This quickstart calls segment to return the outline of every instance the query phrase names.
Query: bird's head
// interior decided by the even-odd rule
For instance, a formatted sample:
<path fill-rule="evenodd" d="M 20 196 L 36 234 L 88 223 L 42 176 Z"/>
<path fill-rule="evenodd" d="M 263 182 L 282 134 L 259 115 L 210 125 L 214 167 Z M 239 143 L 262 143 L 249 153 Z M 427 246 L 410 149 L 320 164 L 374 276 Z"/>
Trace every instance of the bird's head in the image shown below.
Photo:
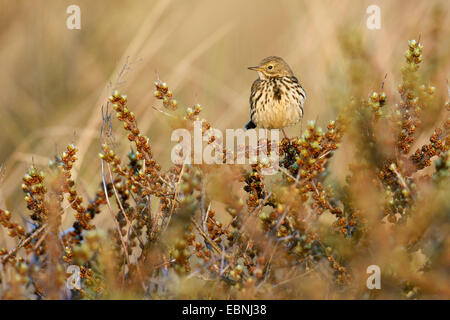
<path fill-rule="evenodd" d="M 289 76 L 293 76 L 293 73 L 289 66 L 282 58 L 275 56 L 271 56 L 262 60 L 258 66 L 252 67 L 247 68 L 251 70 L 257 71 L 260 79 L 264 79 L 280 77 Z"/>

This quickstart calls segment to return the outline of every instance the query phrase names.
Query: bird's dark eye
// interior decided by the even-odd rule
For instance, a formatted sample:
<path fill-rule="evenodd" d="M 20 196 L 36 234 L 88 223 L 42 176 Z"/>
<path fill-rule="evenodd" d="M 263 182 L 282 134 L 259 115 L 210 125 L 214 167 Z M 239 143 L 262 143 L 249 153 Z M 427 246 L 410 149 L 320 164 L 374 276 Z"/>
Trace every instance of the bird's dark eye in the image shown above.
<path fill-rule="evenodd" d="M 273 67 L 274 66 L 270 65 L 268 67 L 269 70 L 273 69 Z"/>

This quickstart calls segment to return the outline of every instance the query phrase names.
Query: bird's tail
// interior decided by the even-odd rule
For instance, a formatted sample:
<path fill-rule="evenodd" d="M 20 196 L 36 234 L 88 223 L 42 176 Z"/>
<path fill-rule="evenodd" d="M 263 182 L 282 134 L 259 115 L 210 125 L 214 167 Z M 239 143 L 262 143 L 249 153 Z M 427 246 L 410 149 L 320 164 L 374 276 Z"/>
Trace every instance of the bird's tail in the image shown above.
<path fill-rule="evenodd" d="M 244 129 L 249 130 L 247 129 L 252 129 L 256 128 L 256 124 L 251 120 L 244 126 Z"/>

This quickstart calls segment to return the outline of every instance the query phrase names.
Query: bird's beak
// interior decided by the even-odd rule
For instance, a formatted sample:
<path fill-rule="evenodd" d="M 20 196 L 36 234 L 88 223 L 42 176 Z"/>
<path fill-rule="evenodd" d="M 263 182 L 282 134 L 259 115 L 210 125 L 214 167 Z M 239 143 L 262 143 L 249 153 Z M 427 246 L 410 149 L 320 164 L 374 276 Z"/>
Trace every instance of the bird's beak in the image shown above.
<path fill-rule="evenodd" d="M 264 69 L 258 66 L 253 66 L 255 67 L 248 67 L 249 70 L 257 71 L 261 71 Z"/>

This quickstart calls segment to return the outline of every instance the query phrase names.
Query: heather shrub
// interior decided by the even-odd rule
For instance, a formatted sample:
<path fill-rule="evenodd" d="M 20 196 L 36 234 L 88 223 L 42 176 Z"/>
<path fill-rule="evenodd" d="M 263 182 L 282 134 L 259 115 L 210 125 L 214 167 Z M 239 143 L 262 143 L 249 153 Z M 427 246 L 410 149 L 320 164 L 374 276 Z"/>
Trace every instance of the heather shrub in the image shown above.
<path fill-rule="evenodd" d="M 282 139 L 276 148 L 280 159 L 278 174 L 269 177 L 261 172 L 268 164 L 260 162 L 250 165 L 219 165 L 158 163 L 152 149 L 152 138 L 140 131 L 137 118 L 126 96 L 114 90 L 104 105 L 99 158 L 102 170 L 92 177 L 98 184 L 98 191 L 86 200 L 72 172 L 77 159 L 78 148 L 72 143 L 46 167 L 34 165 L 24 174 L 22 187 L 27 210 L 25 224 L 17 222 L 6 208 L 0 209 L 0 223 L 16 245 L 0 249 L 0 296 L 4 299 L 103 299 L 124 298 L 147 299 L 383 299 L 448 298 L 448 236 L 450 205 L 449 195 L 450 92 L 438 92 L 419 70 L 423 63 L 422 44 L 412 39 L 407 46 L 397 95 L 385 93 L 383 79 L 375 89 L 363 82 L 352 90 L 337 109 L 337 117 L 322 128 L 313 119 L 305 123 L 301 134 Z M 203 120 L 201 105 L 182 108 L 167 84 L 157 78 L 154 95 L 161 103 L 158 115 L 173 127 L 193 130 L 193 121 L 201 121 L 203 135 L 214 126 L 214 119 Z M 344 182 L 338 180 L 330 164 L 345 144 L 353 151 Z M 370 290 L 366 285 L 370 265 L 380 266 L 381 274 L 381 289 Z M 61 218 L 64 211 L 72 211 L 75 221 L 70 229 L 62 229 Z M 127 155 L 116 152 L 117 139 L 128 140 L 131 147 Z M 69 266 L 78 266 L 81 280 L 78 287 L 68 271 Z M 96 224 L 97 215 L 107 215 L 113 223 L 111 228 Z M 362 72 L 356 63 L 348 77 L 360 77 Z M 218 141 L 214 135 L 205 136 L 205 146 Z M 429 137 L 427 141 L 418 140 L 421 134 Z M 342 41 L 343 48 L 356 46 Z"/>

